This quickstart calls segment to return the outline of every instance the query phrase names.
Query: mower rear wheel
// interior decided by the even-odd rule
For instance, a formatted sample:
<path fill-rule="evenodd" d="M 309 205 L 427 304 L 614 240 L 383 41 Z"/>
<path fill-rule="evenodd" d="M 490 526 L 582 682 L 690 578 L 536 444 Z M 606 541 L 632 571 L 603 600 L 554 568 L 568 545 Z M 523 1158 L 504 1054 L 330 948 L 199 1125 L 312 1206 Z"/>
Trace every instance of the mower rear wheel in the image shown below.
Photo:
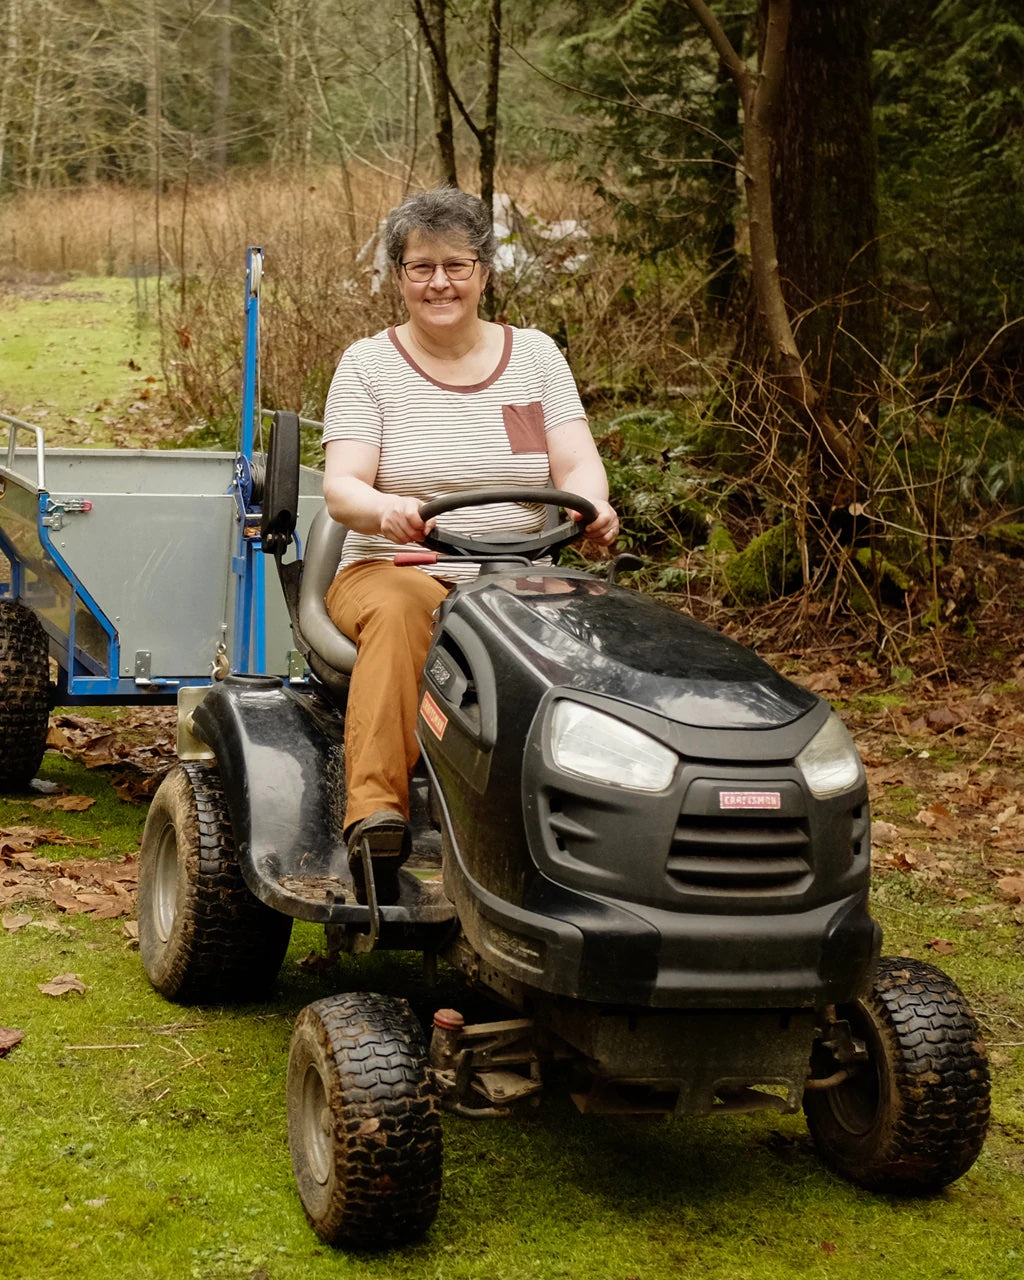
<path fill-rule="evenodd" d="M 407 1243 L 424 1235 L 436 1217 L 441 1191 L 442 1133 L 437 1098 L 428 1073 L 427 1050 L 420 1025 L 405 1000 L 366 993 L 348 993 L 317 1001 L 300 1012 L 292 1035 L 287 1074 L 287 1100 L 289 1143 L 300 1198 L 311 1227 L 327 1244 L 372 1250 Z"/>
<path fill-rule="evenodd" d="M 990 1092 L 987 1058 L 976 1021 L 956 983 L 934 965 L 890 956 L 882 959 L 870 994 L 836 1011 L 849 1022 L 853 1036 L 866 1044 L 868 1058 L 844 1082 L 826 1090 L 805 1092 L 804 1111 L 820 1159 L 836 1173 L 870 1190 L 909 1195 L 934 1193 L 964 1174 L 979 1156 L 987 1132 Z M 821 1078 L 838 1071 L 839 1065 L 824 1046 L 817 1047 L 812 1064 L 813 1074 Z"/>
<path fill-rule="evenodd" d="M 50 704 L 48 642 L 45 632 L 33 611 L 18 601 L 0 600 L 0 787 L 12 790 L 24 788 L 36 774 L 46 748 Z"/>
<path fill-rule="evenodd" d="M 252 894 L 243 878 L 216 766 L 191 760 L 175 766 L 160 785 L 152 801 L 141 843 L 138 906 L 140 952 L 151 984 L 167 998 L 186 1004 L 263 999 L 275 980 L 289 943 L 292 919 L 271 909 Z"/>

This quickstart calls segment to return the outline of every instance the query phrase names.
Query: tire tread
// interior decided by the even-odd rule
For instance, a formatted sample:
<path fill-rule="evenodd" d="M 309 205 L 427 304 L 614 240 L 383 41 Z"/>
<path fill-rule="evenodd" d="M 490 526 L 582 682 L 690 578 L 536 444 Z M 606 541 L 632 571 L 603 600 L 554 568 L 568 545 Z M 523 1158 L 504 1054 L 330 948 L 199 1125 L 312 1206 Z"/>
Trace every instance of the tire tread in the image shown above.
<path fill-rule="evenodd" d="M 259 901 L 246 885 L 238 859 L 224 794 L 215 764 L 183 760 L 169 773 L 155 796 L 144 835 L 140 872 L 140 945 L 151 982 L 164 995 L 181 1003 L 206 1003 L 256 1000 L 265 997 L 279 970 L 289 943 L 292 920 Z M 175 827 L 180 858 L 185 860 L 188 889 L 186 900 L 177 904 L 182 927 L 175 927 L 166 947 L 161 947 L 145 917 L 144 881 L 153 842 L 159 838 L 160 823 L 168 821 Z"/>
<path fill-rule="evenodd" d="M 32 610 L 18 601 L 0 600 L 0 786 L 7 790 L 24 788 L 35 775 L 45 753 L 50 705 L 48 639 L 38 619 Z"/>
<path fill-rule="evenodd" d="M 442 1138 L 437 1097 L 428 1071 L 426 1047 L 421 1027 L 405 1000 L 365 993 L 350 993 L 322 999 L 304 1009 L 297 1020 L 289 1066 L 289 1137 L 296 1177 L 307 1218 L 320 1237 L 332 1245 L 379 1249 L 421 1238 L 435 1219 L 441 1192 Z M 303 1147 L 302 1126 L 292 1114 L 305 1065 L 312 1051 L 330 1078 L 329 1098 L 333 1125 L 334 1166 L 328 1187 L 322 1188 L 310 1181 Z"/>
<path fill-rule="evenodd" d="M 883 957 L 871 992 L 859 1002 L 860 1011 L 872 1022 L 882 1047 L 879 1078 L 888 1084 L 888 1096 L 880 1101 L 872 1131 L 861 1137 L 851 1136 L 836 1119 L 826 1092 L 805 1095 L 805 1110 L 814 1142 L 824 1162 L 841 1175 L 868 1189 L 896 1194 L 924 1194 L 938 1191 L 964 1174 L 975 1163 L 986 1138 L 990 1108 L 990 1076 L 979 1026 L 963 994 L 946 974 L 927 962 L 896 957 Z"/>

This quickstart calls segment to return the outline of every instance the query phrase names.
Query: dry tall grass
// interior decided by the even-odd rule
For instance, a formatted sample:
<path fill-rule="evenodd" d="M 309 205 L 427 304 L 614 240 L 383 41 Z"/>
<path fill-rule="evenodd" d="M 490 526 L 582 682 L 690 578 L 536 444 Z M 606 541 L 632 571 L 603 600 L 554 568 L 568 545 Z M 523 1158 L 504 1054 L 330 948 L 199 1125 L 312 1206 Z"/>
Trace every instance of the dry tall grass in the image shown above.
<path fill-rule="evenodd" d="M 7 274 L 68 273 L 158 276 L 157 305 L 167 383 L 185 422 L 229 421 L 237 411 L 245 247 L 257 243 L 265 250 L 262 359 L 263 403 L 297 408 L 308 416 L 318 416 L 338 354 L 351 341 L 399 318 L 399 301 L 393 288 L 371 291 L 372 262 L 359 258 L 386 213 L 404 194 L 402 181 L 369 166 L 233 175 L 222 184 L 172 188 L 158 194 L 120 186 L 22 194 L 0 207 L 0 246 L 6 248 Z M 586 270 L 571 274 L 559 273 L 557 248 L 548 266 L 524 280 L 496 279 L 496 300 L 503 319 L 544 328 L 565 343 L 578 378 L 585 387 L 626 394 L 680 381 L 681 346 L 692 329 L 691 300 L 703 287 L 700 272 L 641 264 L 606 241 L 607 214 L 593 193 L 544 165 L 503 171 L 498 185 L 521 210 L 546 222 L 573 220 L 589 227 Z"/>
<path fill-rule="evenodd" d="M 234 172 L 224 183 L 171 187 L 159 193 L 118 184 L 20 193 L 0 204 L 0 270 L 5 274 L 74 272 L 89 275 L 129 275 L 204 271 L 252 244 L 264 244 L 269 254 L 285 244 L 323 238 L 350 262 L 384 215 L 405 194 L 404 180 L 368 165 L 352 164 L 345 170 L 336 165 L 290 173 L 278 171 Z M 522 207 L 545 219 L 570 218 L 593 220 L 601 204 L 591 193 L 544 168 L 531 167 L 502 172 L 498 185 Z"/>
<path fill-rule="evenodd" d="M 62 271 L 129 276 L 138 271 L 150 274 L 200 271 L 254 242 L 270 246 L 287 238 L 325 231 L 351 251 L 353 238 L 368 235 L 376 220 L 401 194 L 398 183 L 371 169 L 351 174 L 348 183 L 339 169 L 325 169 L 312 173 L 287 175 L 259 173 L 234 175 L 224 183 L 172 188 L 159 192 L 116 185 L 21 193 L 0 205 L 0 244 L 8 271 L 53 273 Z"/>

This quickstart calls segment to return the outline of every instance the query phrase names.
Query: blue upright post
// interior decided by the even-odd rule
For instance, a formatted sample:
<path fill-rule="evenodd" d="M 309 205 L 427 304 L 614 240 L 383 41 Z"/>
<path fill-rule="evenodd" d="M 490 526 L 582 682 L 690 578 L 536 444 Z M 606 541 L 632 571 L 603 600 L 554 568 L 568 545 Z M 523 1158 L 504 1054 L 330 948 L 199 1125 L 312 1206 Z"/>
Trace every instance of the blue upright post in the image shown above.
<path fill-rule="evenodd" d="M 265 582 L 260 545 L 260 503 L 254 500 L 252 466 L 258 416 L 259 300 L 263 255 L 262 248 L 250 246 L 247 253 L 240 448 L 236 459 L 233 489 L 237 506 L 238 525 L 237 550 L 233 561 L 236 583 L 232 669 L 243 673 L 264 671 L 265 667 Z"/>

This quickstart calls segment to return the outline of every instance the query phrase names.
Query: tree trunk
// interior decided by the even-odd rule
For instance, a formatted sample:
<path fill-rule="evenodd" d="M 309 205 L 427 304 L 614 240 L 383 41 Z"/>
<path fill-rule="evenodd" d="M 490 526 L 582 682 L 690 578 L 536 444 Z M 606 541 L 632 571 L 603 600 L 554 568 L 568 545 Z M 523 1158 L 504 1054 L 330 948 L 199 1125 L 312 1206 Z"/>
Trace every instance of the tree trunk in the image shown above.
<path fill-rule="evenodd" d="M 879 276 L 878 221 L 875 184 L 876 164 L 870 81 L 870 51 L 865 0 L 803 0 L 793 5 L 783 72 L 784 92 L 772 141 L 775 227 L 782 289 L 791 314 L 797 317 L 796 334 L 806 369 L 822 391 L 824 403 L 836 418 L 847 423 L 875 419 L 882 304 L 876 285 Z"/>
<path fill-rule="evenodd" d="M 710 275 L 704 294 L 710 312 L 722 320 L 734 305 L 739 277 L 736 248 L 736 227 L 733 212 L 736 201 L 736 182 L 732 141 L 738 128 L 737 99 L 732 79 L 726 67 L 719 63 L 712 128 L 715 139 L 712 155 L 721 167 L 720 193 L 709 212 L 710 226 L 708 261 Z M 726 38 L 742 54 L 746 17 L 723 17 L 723 28 Z"/>
<path fill-rule="evenodd" d="M 479 160 L 480 194 L 493 226 L 496 154 L 498 119 L 502 15 L 501 0 L 490 0 L 490 19 L 487 48 L 488 72 L 484 126 L 479 136 Z M 492 320 L 495 313 L 494 276 L 492 271 L 485 288 L 483 300 L 485 315 Z"/>
<path fill-rule="evenodd" d="M 162 85 L 161 48 L 162 40 L 160 11 L 157 0 L 148 0 L 147 12 L 148 26 L 148 40 L 146 74 L 146 115 L 149 144 L 149 178 L 159 206 L 160 185 L 162 180 L 162 114 L 161 89 Z"/>
<path fill-rule="evenodd" d="M 479 160 L 480 190 L 481 198 L 493 217 L 493 205 L 499 94 L 502 7 L 501 0 L 490 0 L 487 51 L 488 74 L 486 92 L 485 121 L 479 140 L 480 149 Z"/>
<path fill-rule="evenodd" d="M 5 60 L 4 74 L 0 78 L 0 191 L 4 191 L 5 185 L 4 177 L 7 158 L 7 142 L 12 119 L 13 90 L 16 84 L 15 71 L 19 56 L 19 21 L 20 17 L 18 0 L 8 0 L 6 30 L 4 34 Z M 12 172 L 10 185 L 14 185 Z"/>
<path fill-rule="evenodd" d="M 417 19 L 431 55 L 432 76 L 434 99 L 434 122 L 442 182 L 457 187 L 458 183 L 450 84 L 448 65 L 446 24 L 447 0 L 413 0 Z"/>
<path fill-rule="evenodd" d="M 777 143 L 785 123 L 796 113 L 814 114 L 822 110 L 819 101 L 788 100 L 789 38 L 793 8 L 820 7 L 817 0 L 761 0 L 763 28 L 759 75 L 753 76 L 704 0 L 687 0 L 736 83 L 743 108 L 743 161 L 750 235 L 750 252 L 758 325 L 766 340 L 778 388 L 795 408 L 809 435 L 808 471 L 814 487 L 812 502 L 820 511 L 852 505 L 856 495 L 859 461 L 860 414 L 843 422 L 833 414 L 828 401 L 830 367 L 826 364 L 823 378 L 798 343 L 791 302 L 783 288 L 780 266 L 779 229 L 776 223 L 777 191 L 799 181 L 780 167 L 786 150 Z M 819 42 L 803 55 L 823 61 L 820 75 L 806 77 L 820 94 L 835 92 L 827 75 L 835 46 Z M 789 219 L 786 238 L 815 243 L 822 258 L 833 249 L 811 222 Z M 832 302 L 832 327 L 827 348 L 823 338 L 817 352 L 831 355 L 838 316 L 847 314 L 830 294 L 807 281 L 809 300 Z M 870 352 L 879 335 L 875 332 L 849 334 Z M 841 245 L 837 257 L 842 278 L 851 268 L 851 258 Z M 812 209 L 829 203 L 830 193 L 825 189 L 812 198 Z M 860 173 L 873 200 L 873 171 L 869 167 Z M 863 11 L 866 0 L 843 0 L 843 9 Z M 818 138 L 818 148 L 826 153 L 832 145 L 826 135 Z M 806 255 L 791 248 L 787 261 L 802 262 Z M 874 241 L 859 246 L 862 254 L 869 255 Z M 855 307 L 848 313 L 864 321 L 864 312 Z M 870 134 L 870 116 L 858 125 Z M 747 364 L 756 363 L 747 352 Z"/>

